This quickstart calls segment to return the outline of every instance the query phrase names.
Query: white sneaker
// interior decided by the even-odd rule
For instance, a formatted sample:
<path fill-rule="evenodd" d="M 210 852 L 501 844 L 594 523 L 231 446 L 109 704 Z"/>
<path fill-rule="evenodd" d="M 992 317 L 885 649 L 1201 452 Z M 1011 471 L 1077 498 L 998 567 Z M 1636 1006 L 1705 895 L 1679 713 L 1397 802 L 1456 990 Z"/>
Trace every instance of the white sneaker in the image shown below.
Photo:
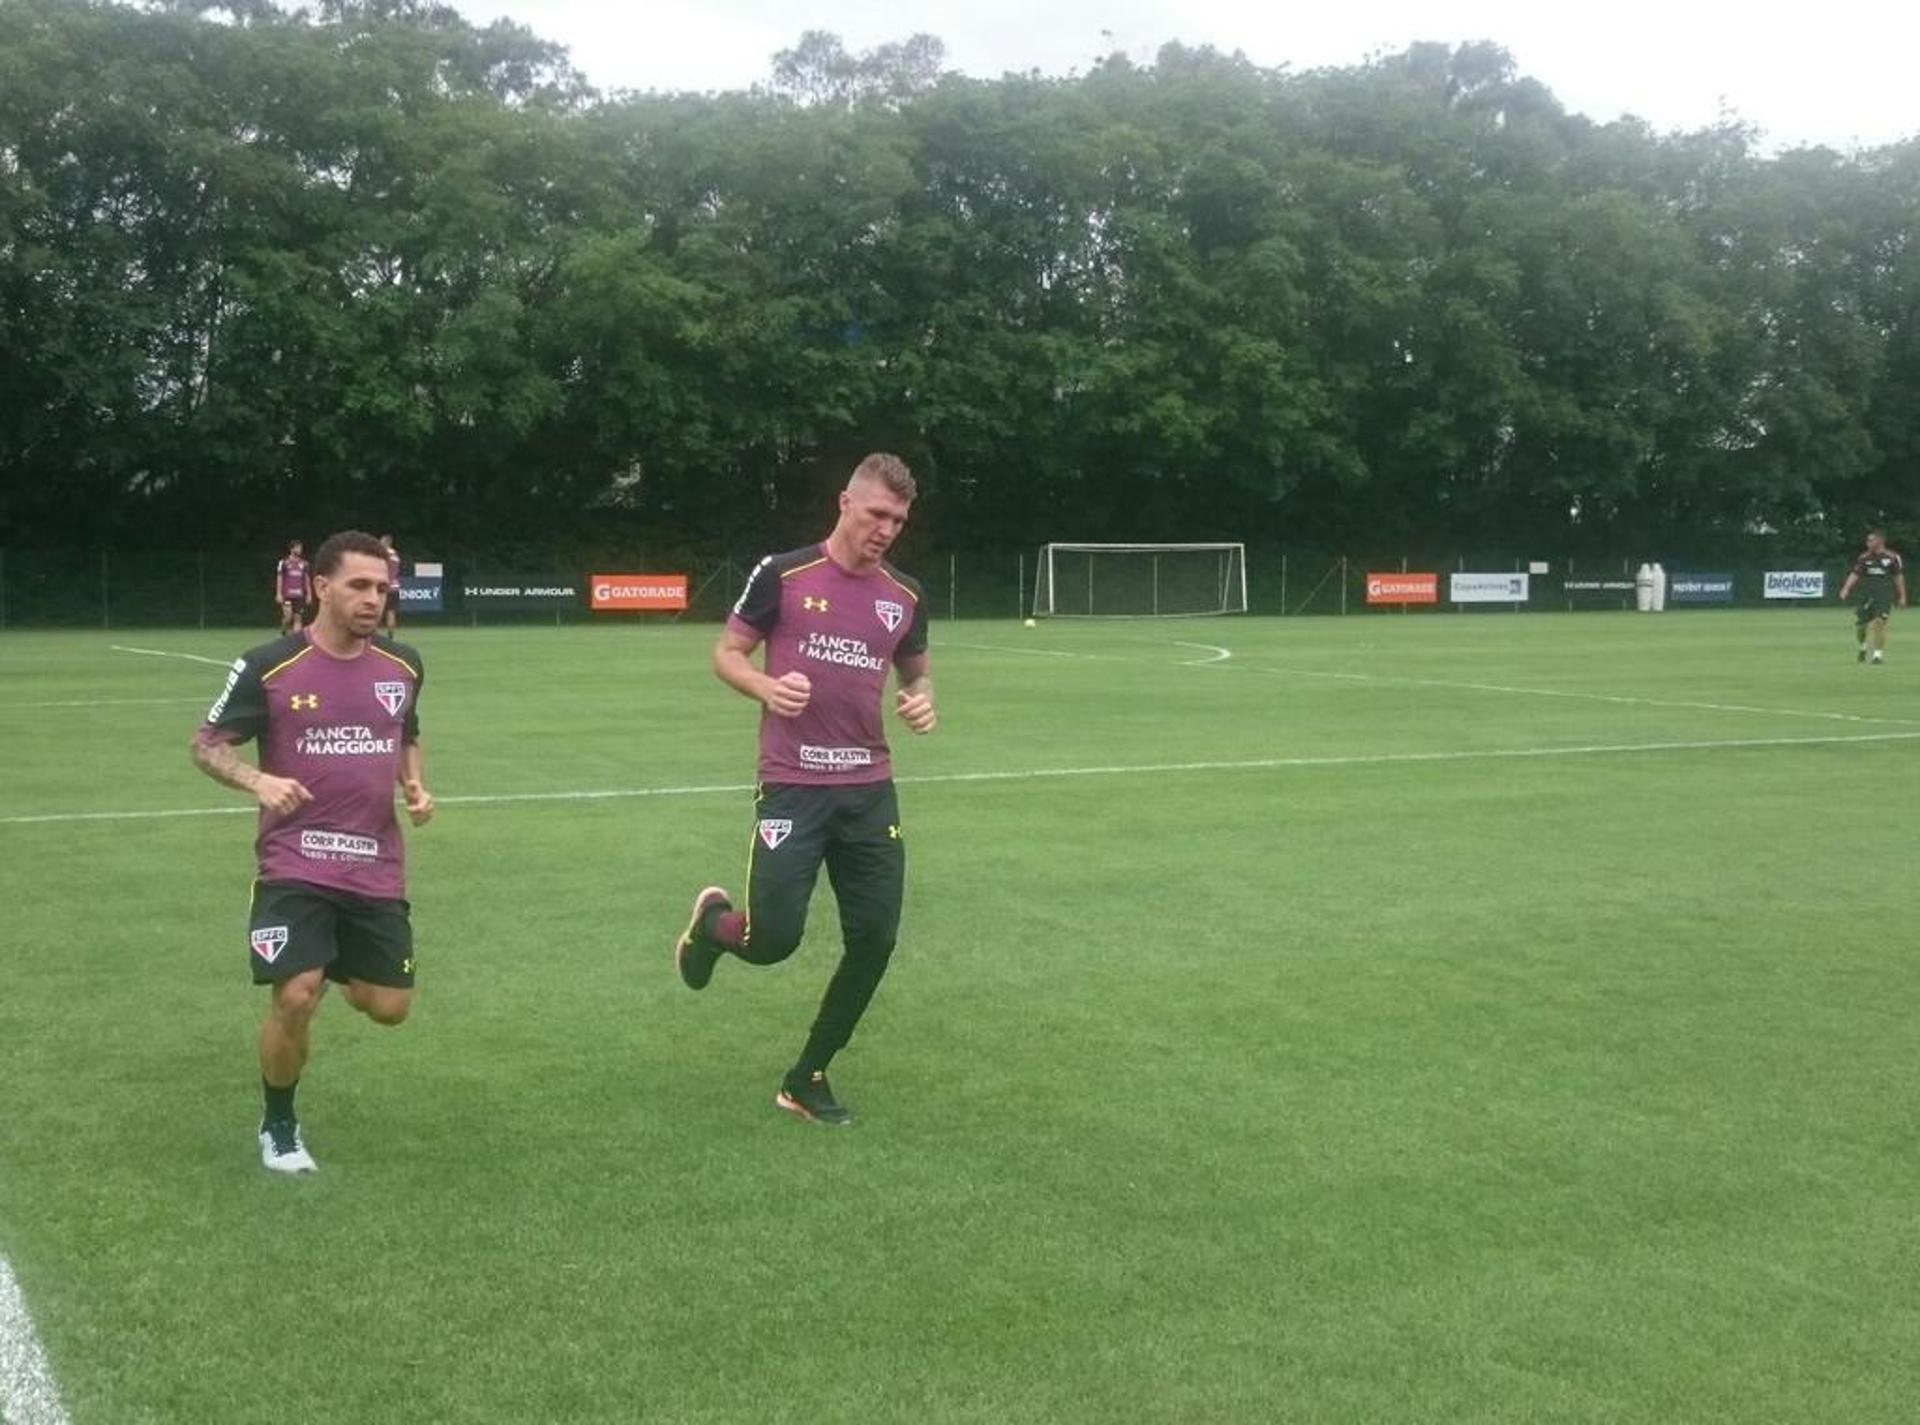
<path fill-rule="evenodd" d="M 276 1143 L 274 1134 L 264 1127 L 258 1134 L 263 1166 L 273 1172 L 285 1174 L 300 1174 L 317 1172 L 317 1163 L 305 1148 L 300 1129 L 295 1125 L 289 1143 Z"/>
<path fill-rule="evenodd" d="M 1871 654 L 1870 662 L 1878 664 L 1884 662 L 1884 655 L 1881 651 L 1876 651 Z"/>

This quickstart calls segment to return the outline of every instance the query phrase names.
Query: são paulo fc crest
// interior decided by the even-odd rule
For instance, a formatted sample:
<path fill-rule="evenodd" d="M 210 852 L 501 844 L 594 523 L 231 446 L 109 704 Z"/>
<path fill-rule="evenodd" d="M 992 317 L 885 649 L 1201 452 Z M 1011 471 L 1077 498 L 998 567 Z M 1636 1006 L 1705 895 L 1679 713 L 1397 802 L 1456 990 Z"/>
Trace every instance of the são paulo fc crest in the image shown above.
<path fill-rule="evenodd" d="M 877 599 L 874 606 L 877 616 L 889 632 L 895 632 L 906 617 L 906 609 L 898 603 Z"/>
<path fill-rule="evenodd" d="M 401 712 L 406 702 L 408 687 L 404 681 L 381 681 L 374 684 L 375 696 L 390 714 L 397 717 Z"/>
<path fill-rule="evenodd" d="M 758 834 L 769 850 L 775 849 L 787 839 L 793 828 L 793 821 L 786 819 L 764 819 L 759 822 Z"/>
<path fill-rule="evenodd" d="M 285 925 L 252 929 L 250 938 L 253 952 L 268 964 L 273 964 L 284 949 L 288 940 L 289 930 Z"/>

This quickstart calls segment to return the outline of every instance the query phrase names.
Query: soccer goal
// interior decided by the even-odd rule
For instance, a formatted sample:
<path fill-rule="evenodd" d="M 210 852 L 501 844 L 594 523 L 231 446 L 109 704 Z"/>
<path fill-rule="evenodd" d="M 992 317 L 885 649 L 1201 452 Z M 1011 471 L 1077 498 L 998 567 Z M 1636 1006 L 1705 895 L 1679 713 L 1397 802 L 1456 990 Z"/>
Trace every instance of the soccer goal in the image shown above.
<path fill-rule="evenodd" d="M 1247 612 L 1246 550 L 1241 543 L 1140 544 L 1090 544 L 1050 543 L 1042 547 L 1037 561 L 1033 610 L 1035 617 L 1188 617 Z"/>

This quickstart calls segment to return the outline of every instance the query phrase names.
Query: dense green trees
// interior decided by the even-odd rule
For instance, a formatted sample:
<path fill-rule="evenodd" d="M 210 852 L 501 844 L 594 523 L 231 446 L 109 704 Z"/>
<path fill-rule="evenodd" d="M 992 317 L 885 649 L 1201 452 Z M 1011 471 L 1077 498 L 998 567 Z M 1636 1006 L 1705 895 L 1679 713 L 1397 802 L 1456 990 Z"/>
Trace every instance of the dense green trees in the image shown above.
<path fill-rule="evenodd" d="M 1812 542 L 1850 542 L 1864 519 L 1920 520 L 1920 141 L 1852 157 L 1816 149 L 1767 158 L 1737 125 L 1673 137 L 1569 115 L 1494 46 L 1422 47 L 1357 68 L 1297 74 L 1171 45 L 1149 69 L 1116 57 L 1073 79 L 942 75 L 939 43 L 923 36 L 861 56 L 814 32 L 775 58 L 766 90 L 716 96 L 595 96 L 554 47 L 507 23 L 483 29 L 419 0 L 332 0 L 290 16 L 259 0 L 118 6 L 81 0 L 0 0 L 0 542 L 201 544 L 357 519 L 472 546 L 500 535 L 575 542 L 614 530 L 718 547 L 780 538 L 817 514 L 819 483 L 872 445 L 900 448 L 926 477 L 923 537 L 954 547 L 1026 544 L 1050 537 L 1220 537 L 1332 547 L 1602 549 L 1652 537 L 1702 548 L 1766 527 Z"/>

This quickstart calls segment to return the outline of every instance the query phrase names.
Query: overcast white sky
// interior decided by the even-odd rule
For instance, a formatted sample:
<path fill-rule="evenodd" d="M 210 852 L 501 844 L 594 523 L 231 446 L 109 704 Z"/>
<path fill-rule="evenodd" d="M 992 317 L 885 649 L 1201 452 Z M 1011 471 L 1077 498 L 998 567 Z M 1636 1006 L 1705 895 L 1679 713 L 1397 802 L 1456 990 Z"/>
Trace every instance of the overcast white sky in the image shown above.
<path fill-rule="evenodd" d="M 809 28 L 832 30 L 856 51 L 925 30 L 946 41 L 949 66 L 982 77 L 1020 69 L 1066 74 L 1117 48 L 1145 61 L 1168 39 L 1245 52 L 1255 63 L 1299 69 L 1348 63 L 1419 40 L 1493 39 L 1515 54 L 1522 71 L 1548 84 L 1566 106 L 1605 121 L 1632 112 L 1662 129 L 1703 127 L 1728 108 L 1764 129 L 1770 148 L 1822 142 L 1839 147 L 1887 142 L 1920 133 L 1920 90 L 1912 71 L 1920 52 L 1920 5 L 1913 0 L 1744 0 L 1603 0 L 1587 5 L 1535 0 L 1032 0 L 478 0 L 453 0 L 476 22 L 506 14 L 571 50 L 575 64 L 601 89 L 740 89 L 768 76 L 771 55 Z"/>

